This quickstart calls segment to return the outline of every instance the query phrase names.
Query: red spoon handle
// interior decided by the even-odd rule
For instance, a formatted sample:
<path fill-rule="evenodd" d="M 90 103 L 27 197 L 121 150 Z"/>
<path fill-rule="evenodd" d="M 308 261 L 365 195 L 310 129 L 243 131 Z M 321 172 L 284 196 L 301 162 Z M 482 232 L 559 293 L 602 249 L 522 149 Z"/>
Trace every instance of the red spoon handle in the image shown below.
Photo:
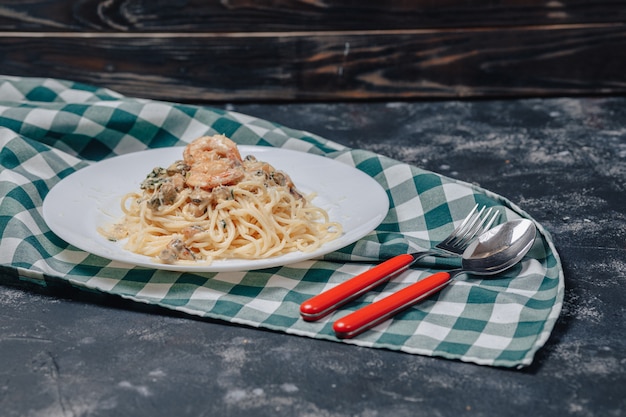
<path fill-rule="evenodd" d="M 403 254 L 392 258 L 361 274 L 358 275 L 320 294 L 309 299 L 301 304 L 300 309 L 300 313 L 304 320 L 309 321 L 315 321 L 325 316 L 346 303 L 355 299 L 364 293 L 387 281 L 396 275 L 407 269 L 422 254 L 416 255 Z"/>
<path fill-rule="evenodd" d="M 393 294 L 356 311 L 336 321 L 333 325 L 333 329 L 338 337 L 343 338 L 351 338 L 385 321 L 401 311 L 413 305 L 419 301 L 443 288 L 451 280 L 451 274 L 448 272 L 439 272 L 417 282 Z"/>

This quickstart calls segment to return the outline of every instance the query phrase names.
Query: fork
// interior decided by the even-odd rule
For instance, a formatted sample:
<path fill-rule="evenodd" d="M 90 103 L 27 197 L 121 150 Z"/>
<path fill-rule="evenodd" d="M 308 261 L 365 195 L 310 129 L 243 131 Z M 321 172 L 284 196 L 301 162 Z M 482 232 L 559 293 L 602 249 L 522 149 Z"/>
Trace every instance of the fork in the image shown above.
<path fill-rule="evenodd" d="M 429 255 L 452 257 L 461 255 L 473 239 L 489 229 L 499 216 L 499 212 L 491 208 L 482 207 L 479 212 L 477 203 L 457 228 L 445 239 L 439 243 L 432 249 L 411 254 L 404 254 L 396 256 L 361 274 L 309 299 L 300 305 L 300 314 L 305 321 L 317 321 L 347 303 L 405 271 L 418 260 Z"/>

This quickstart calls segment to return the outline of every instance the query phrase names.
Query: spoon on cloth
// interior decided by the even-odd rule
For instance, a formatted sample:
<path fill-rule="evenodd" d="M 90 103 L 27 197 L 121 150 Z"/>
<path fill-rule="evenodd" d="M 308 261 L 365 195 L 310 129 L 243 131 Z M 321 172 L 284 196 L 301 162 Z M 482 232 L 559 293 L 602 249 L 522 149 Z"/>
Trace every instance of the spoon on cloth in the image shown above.
<path fill-rule="evenodd" d="M 527 219 L 518 219 L 501 224 L 480 235 L 462 254 L 462 268 L 447 272 L 438 272 L 408 286 L 403 289 L 352 313 L 336 321 L 333 325 L 333 329 L 339 338 L 351 338 L 385 321 L 400 312 L 442 289 L 458 275 L 466 273 L 485 276 L 498 274 L 510 268 L 519 262 L 531 248 L 534 242 L 536 234 L 536 228 L 533 222 Z"/>

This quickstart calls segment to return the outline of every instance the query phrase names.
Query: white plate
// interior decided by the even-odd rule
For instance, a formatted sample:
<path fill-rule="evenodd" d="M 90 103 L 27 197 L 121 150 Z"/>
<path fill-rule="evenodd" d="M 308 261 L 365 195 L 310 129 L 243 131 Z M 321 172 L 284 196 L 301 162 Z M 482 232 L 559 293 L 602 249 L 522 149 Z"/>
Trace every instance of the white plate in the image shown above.
<path fill-rule="evenodd" d="M 288 173 L 298 188 L 304 193 L 317 192 L 314 204 L 328 211 L 331 220 L 342 224 L 344 233 L 341 237 L 325 244 L 319 249 L 311 253 L 295 252 L 267 259 L 256 260 L 238 259 L 216 260 L 210 264 L 184 265 L 158 263 L 149 257 L 133 253 L 123 248 L 123 242 L 110 242 L 96 231 L 98 227 L 118 221 L 121 217 L 120 199 L 128 192 L 139 189 L 139 185 L 150 171 L 157 166 L 168 166 L 174 161 L 182 158 L 182 147 L 161 148 L 123 155 L 102 161 L 78 171 L 60 181 L 47 195 L 43 204 L 43 217 L 52 231 L 67 242 L 84 251 L 109 259 L 129 264 L 157 269 L 200 272 L 240 271 L 280 266 L 318 257 L 346 246 L 361 238 L 376 228 L 387 214 L 389 203 L 385 191 L 375 180 L 358 169 L 331 159 L 311 154 L 277 148 L 252 146 L 239 146 L 242 156 L 250 154 Z"/>

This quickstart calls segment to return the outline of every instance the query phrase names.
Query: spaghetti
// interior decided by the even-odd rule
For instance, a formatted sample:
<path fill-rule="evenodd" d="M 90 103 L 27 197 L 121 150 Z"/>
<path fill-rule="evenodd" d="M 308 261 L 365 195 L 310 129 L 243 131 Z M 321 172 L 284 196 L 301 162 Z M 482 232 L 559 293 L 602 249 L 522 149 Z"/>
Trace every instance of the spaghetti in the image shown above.
<path fill-rule="evenodd" d="M 289 176 L 251 155 L 242 158 L 234 142 L 222 135 L 200 137 L 184 148 L 183 159 L 175 162 L 167 168 L 156 167 L 141 184 L 141 191 L 126 194 L 120 203 L 124 215 L 121 221 L 100 232 L 111 241 L 126 239 L 125 248 L 133 252 L 149 256 L 162 263 L 209 263 L 217 259 L 239 258 L 244 259 L 261 259 L 297 251 L 311 252 L 342 234 L 340 223 L 330 221 L 327 212 L 311 203 L 314 195 L 305 196 L 298 191 Z"/>

